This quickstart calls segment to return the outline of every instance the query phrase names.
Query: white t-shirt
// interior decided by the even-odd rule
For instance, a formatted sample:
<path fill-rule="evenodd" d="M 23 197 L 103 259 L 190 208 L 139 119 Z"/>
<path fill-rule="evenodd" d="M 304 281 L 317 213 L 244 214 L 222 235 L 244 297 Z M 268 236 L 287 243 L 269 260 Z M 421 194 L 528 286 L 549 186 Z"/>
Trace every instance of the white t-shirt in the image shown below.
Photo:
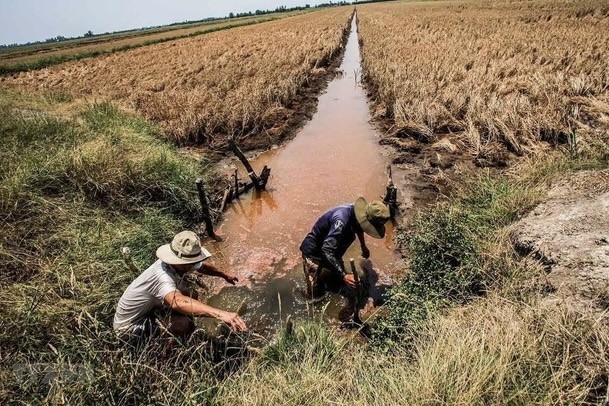
<path fill-rule="evenodd" d="M 163 306 L 165 296 L 174 291 L 183 283 L 182 278 L 168 265 L 158 260 L 138 276 L 127 288 L 119 300 L 114 318 L 113 326 L 115 330 L 127 330 L 144 317 L 146 317 L 154 308 L 158 308 Z"/>

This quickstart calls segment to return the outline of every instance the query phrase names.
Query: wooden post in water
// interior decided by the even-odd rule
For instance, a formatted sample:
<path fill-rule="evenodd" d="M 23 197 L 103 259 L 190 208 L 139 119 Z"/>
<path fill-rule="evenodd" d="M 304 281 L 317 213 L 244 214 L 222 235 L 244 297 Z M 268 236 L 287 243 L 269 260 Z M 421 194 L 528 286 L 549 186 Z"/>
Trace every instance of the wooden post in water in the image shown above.
<path fill-rule="evenodd" d="M 303 269 L 304 277 L 306 285 L 306 291 L 307 299 L 312 299 L 313 297 L 313 291 L 311 279 L 308 272 L 305 258 L 303 257 Z"/>
<path fill-rule="evenodd" d="M 229 200 L 229 198 L 231 194 L 231 190 L 230 185 L 225 191 L 223 195 L 223 196 L 220 208 L 220 213 L 224 213 L 223 212 Z"/>
<path fill-rule="evenodd" d="M 353 274 L 356 285 L 354 296 L 354 308 L 353 321 L 358 324 L 362 324 L 359 314 L 359 310 L 361 291 L 361 285 L 359 276 L 356 269 L 355 262 L 354 258 L 350 258 L 350 265 L 352 274 Z"/>
<path fill-rule="evenodd" d="M 261 187 L 263 189 L 265 188 L 267 183 L 270 176 L 271 168 L 270 168 L 265 165 L 262 170 L 260 175 Z"/>
<path fill-rule="evenodd" d="M 195 181 L 198 192 L 198 195 L 202 209 L 202 217 L 205 224 L 206 231 L 209 237 L 214 239 L 217 241 L 222 241 L 221 237 L 217 236 L 214 230 L 209 204 L 203 184 L 203 179 L 199 178 Z"/>
<path fill-rule="evenodd" d="M 233 182 L 234 180 L 234 190 L 235 190 L 234 194 L 234 198 L 237 199 L 239 198 L 239 188 L 238 173 L 238 169 L 235 169 L 233 177 L 234 177 Z"/>
<path fill-rule="evenodd" d="M 389 208 L 391 217 L 394 217 L 396 212 L 398 208 L 397 199 L 397 187 L 394 185 L 392 177 L 392 170 L 391 165 L 387 165 L 387 177 L 388 179 L 386 187 L 386 193 L 384 199 L 383 197 L 383 201 Z"/>
<path fill-rule="evenodd" d="M 256 174 L 254 170 L 245 156 L 238 146 L 236 144 L 233 138 L 229 139 L 229 144 L 231 148 L 242 163 L 246 169 L 248 173 L 248 175 L 252 181 L 256 190 L 262 190 L 261 185 L 260 178 Z"/>

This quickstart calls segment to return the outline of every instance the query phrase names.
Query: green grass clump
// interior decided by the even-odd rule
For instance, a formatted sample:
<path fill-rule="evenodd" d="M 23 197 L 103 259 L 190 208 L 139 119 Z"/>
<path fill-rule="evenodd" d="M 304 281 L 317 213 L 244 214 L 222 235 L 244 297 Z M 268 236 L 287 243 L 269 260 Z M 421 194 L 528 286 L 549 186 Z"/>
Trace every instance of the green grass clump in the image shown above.
<path fill-rule="evenodd" d="M 403 281 L 389 292 L 387 311 L 374 325 L 373 334 L 376 341 L 386 347 L 411 342 L 431 315 L 438 310 L 447 306 L 466 303 L 471 297 L 483 294 L 491 284 L 501 277 L 502 270 L 496 268 L 490 271 L 483 266 L 489 238 L 493 235 L 494 231 L 510 223 L 531 208 L 536 199 L 534 193 L 524 189 L 517 183 L 505 178 L 483 175 L 465 184 L 451 201 L 418 215 L 415 219 L 407 236 L 408 251 L 411 259 L 410 271 Z"/>
<path fill-rule="evenodd" d="M 321 327 L 316 323 L 310 322 L 298 327 L 293 334 L 289 334 L 285 331 L 281 331 L 276 341 L 265 347 L 260 361 L 268 366 L 275 366 L 285 364 L 291 364 L 298 365 L 314 357 L 316 361 L 316 366 L 320 368 L 328 368 L 336 360 L 339 353 L 343 350 L 343 346 L 335 336 L 329 329 Z"/>
<path fill-rule="evenodd" d="M 530 162 L 524 161 L 510 173 L 498 174 L 482 173 L 472 178 L 461 181 L 448 201 L 418 214 L 407 233 L 400 237 L 405 240 L 411 261 L 408 275 L 389 292 L 387 305 L 381 315 L 373 324 L 372 335 L 375 342 L 385 349 L 392 349 L 411 345 L 426 323 L 445 308 L 466 303 L 473 298 L 484 294 L 493 287 L 510 290 L 510 294 L 521 298 L 531 294 L 518 285 L 526 284 L 531 285 L 531 278 L 536 279 L 537 268 L 520 262 L 503 230 L 540 202 L 548 184 L 569 173 L 581 170 L 603 169 L 609 167 L 609 141 L 605 136 L 594 140 L 588 140 L 577 154 L 567 151 Z M 533 292 L 541 287 L 536 280 L 531 288 Z"/>
<path fill-rule="evenodd" d="M 455 308 L 431 320 L 422 328 L 410 347 L 398 346 L 390 354 L 365 346 L 357 338 L 328 333 L 328 327 L 308 323 L 296 328 L 296 335 L 290 339 L 284 336 L 271 345 L 271 354 L 265 352 L 241 371 L 218 384 L 213 403 L 220 405 L 244 404 L 251 405 L 318 404 L 369 404 L 373 405 L 424 404 L 566 404 L 603 402 L 606 386 L 606 368 L 609 363 L 609 333 L 598 324 L 607 322 L 607 316 L 596 318 L 579 314 L 562 305 L 542 306 L 533 298 L 530 303 L 518 302 L 492 295 L 459 308 Z"/>
<path fill-rule="evenodd" d="M 3 92 L 0 96 L 0 132 L 4 146 L 0 151 L 0 219 L 3 231 L 0 237 L 0 263 L 4 264 L 0 283 L 9 293 L 0 300 L 1 319 L 0 340 L 2 344 L 0 375 L 0 402 L 47 402 L 90 403 L 102 400 L 112 403 L 150 403 L 151 399 L 205 400 L 210 392 L 204 391 L 195 396 L 181 384 L 179 388 L 160 384 L 168 379 L 185 383 L 183 365 L 186 350 L 164 359 L 162 348 L 150 348 L 130 353 L 114 336 L 111 326 L 115 306 L 121 293 L 134 277 L 123 263 L 120 247 L 129 246 L 138 265 L 143 268 L 152 262 L 157 246 L 197 220 L 197 197 L 193 182 L 198 176 L 210 178 L 209 165 L 180 155 L 175 146 L 163 141 L 154 125 L 122 112 L 110 104 L 92 104 L 66 117 L 54 112 L 66 110 L 65 97 L 24 98 Z M 190 383 L 210 382 L 213 389 L 214 374 L 203 352 L 190 370 L 199 376 Z"/>
<path fill-rule="evenodd" d="M 3 136 L 3 148 L 0 152 L 3 165 L 0 169 L 0 214 L 8 229 L 1 237 L 0 260 L 8 265 L 9 271 L 1 275 L 4 280 L 21 280 L 41 268 L 47 253 L 51 257 L 55 256 L 60 245 L 70 243 L 71 237 L 58 241 L 67 224 L 83 210 L 98 208 L 104 216 L 124 215 L 137 216 L 153 208 L 176 218 L 195 220 L 198 206 L 193 182 L 207 167 L 179 156 L 174 147 L 159 139 L 156 127 L 140 119 L 124 114 L 110 104 L 94 104 L 73 118 L 61 118 L 44 111 L 18 109 L 7 105 L 2 105 L 0 131 Z"/>
<path fill-rule="evenodd" d="M 336 376 L 337 370 L 344 367 L 345 355 L 351 351 L 350 346 L 356 349 L 359 344 L 350 343 L 333 332 L 331 328 L 322 324 L 318 321 L 309 321 L 295 325 L 294 335 L 289 335 L 284 331 L 280 332 L 277 340 L 268 344 L 259 357 L 248 364 L 240 373 L 230 377 L 220 384 L 213 404 L 325 404 L 336 395 L 337 386 L 341 381 L 341 376 Z M 341 371 L 343 376 L 348 371 Z"/>

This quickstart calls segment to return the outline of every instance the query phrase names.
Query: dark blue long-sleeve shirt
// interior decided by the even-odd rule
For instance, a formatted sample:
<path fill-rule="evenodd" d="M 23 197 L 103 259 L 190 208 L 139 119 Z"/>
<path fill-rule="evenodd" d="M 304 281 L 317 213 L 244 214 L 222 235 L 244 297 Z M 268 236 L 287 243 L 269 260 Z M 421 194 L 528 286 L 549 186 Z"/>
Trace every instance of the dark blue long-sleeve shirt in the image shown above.
<path fill-rule="evenodd" d="M 303 254 L 308 257 L 319 262 L 324 266 L 344 276 L 345 272 L 344 266 L 342 258 L 349 247 L 355 240 L 358 223 L 354 213 L 354 204 L 346 204 L 334 208 L 323 214 L 314 225 L 311 231 L 305 238 L 301 244 L 300 249 Z"/>

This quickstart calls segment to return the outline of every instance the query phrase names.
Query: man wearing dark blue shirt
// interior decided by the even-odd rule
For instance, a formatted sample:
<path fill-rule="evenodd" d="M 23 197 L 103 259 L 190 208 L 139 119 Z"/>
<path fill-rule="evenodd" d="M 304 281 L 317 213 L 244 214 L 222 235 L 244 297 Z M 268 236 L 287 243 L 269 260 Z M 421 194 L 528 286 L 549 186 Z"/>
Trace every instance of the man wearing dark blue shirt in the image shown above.
<path fill-rule="evenodd" d="M 309 272 L 314 274 L 313 280 L 316 284 L 322 269 L 327 269 L 342 280 L 350 288 L 356 288 L 354 276 L 346 272 L 342 258 L 345 253 L 357 236 L 359 240 L 363 257 L 368 258 L 370 253 L 365 243 L 364 233 L 374 238 L 383 238 L 385 234 L 385 224 L 390 216 L 388 207 L 379 201 L 366 202 L 365 198 L 359 197 L 354 204 L 347 204 L 335 207 L 322 215 L 314 225 L 311 231 L 305 238 L 300 247 L 305 263 L 309 265 Z"/>

